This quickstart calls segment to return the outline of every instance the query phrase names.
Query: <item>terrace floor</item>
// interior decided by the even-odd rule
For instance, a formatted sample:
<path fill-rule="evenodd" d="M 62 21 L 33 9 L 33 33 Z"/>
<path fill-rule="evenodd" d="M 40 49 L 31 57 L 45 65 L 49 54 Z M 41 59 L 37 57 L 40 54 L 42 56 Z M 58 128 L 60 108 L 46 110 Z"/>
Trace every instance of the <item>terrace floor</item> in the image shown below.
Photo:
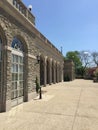
<path fill-rule="evenodd" d="M 40 100 L 37 98 L 29 102 L 24 103 L 13 108 L 8 112 L 2 113 L 0 113 L 0 130 L 98 130 L 98 83 L 93 83 L 93 81 L 89 80 L 75 80 L 71 82 L 66 82 L 55 84 L 42 88 L 43 94 L 43 98 L 44 99 Z"/>

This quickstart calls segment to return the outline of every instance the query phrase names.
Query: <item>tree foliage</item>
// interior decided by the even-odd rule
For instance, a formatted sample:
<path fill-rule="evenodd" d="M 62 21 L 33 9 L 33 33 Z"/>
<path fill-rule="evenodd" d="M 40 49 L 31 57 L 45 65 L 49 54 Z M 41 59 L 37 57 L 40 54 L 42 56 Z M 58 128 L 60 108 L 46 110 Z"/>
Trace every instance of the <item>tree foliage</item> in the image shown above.
<path fill-rule="evenodd" d="M 98 68 L 98 52 L 92 52 L 92 57 L 93 61 L 96 65 Z"/>
<path fill-rule="evenodd" d="M 68 59 L 69 61 L 69 59 L 73 61 L 75 65 L 75 68 L 77 68 L 81 66 L 82 64 L 79 57 L 79 52 L 77 51 L 69 51 L 71 52 L 67 52 L 65 60 L 66 59 Z"/>
<path fill-rule="evenodd" d="M 91 55 L 89 51 L 81 51 L 80 50 L 79 55 L 82 65 L 83 66 L 85 67 L 83 68 L 88 68 L 86 67 L 90 66 L 91 60 Z"/>
<path fill-rule="evenodd" d="M 98 52 L 92 52 L 92 53 L 89 51 L 69 51 L 68 53 L 67 51 L 65 58 L 63 59 L 68 60 L 69 60 L 69 59 L 73 61 L 75 65 L 75 71 L 76 75 L 79 75 L 84 76 L 86 72 L 86 70 L 90 67 L 91 68 L 93 64 L 93 66 L 97 66 L 98 68 Z"/>

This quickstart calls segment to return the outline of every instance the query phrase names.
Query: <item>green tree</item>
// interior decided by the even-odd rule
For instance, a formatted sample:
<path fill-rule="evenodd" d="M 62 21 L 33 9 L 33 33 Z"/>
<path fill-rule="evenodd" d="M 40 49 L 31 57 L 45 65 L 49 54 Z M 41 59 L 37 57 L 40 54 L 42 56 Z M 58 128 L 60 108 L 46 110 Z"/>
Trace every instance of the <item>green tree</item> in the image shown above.
<path fill-rule="evenodd" d="M 82 78 L 83 78 L 85 73 L 85 69 L 84 66 L 81 66 L 77 68 L 77 75 L 81 77 Z"/>

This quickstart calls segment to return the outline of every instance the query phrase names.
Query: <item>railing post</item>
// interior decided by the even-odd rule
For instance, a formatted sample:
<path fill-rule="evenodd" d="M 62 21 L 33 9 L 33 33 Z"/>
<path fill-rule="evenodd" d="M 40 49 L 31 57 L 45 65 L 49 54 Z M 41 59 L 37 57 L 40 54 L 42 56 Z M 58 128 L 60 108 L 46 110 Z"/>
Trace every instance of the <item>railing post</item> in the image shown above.
<path fill-rule="evenodd" d="M 26 16 L 28 19 L 28 9 L 26 9 Z"/>

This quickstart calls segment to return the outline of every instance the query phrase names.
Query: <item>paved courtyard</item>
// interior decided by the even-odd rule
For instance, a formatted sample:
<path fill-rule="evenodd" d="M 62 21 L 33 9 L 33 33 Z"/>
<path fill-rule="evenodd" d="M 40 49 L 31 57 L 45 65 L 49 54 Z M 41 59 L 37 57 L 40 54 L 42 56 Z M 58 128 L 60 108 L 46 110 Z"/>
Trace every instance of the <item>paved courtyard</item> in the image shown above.
<path fill-rule="evenodd" d="M 75 80 L 71 82 L 58 83 L 60 84 L 53 85 L 43 88 L 42 87 L 43 93 L 43 99 L 39 100 L 36 98 L 33 100 L 29 102 L 21 104 L 16 107 L 12 108 L 11 111 L 4 113 L 0 113 L 0 130 L 98 130 L 98 83 L 93 83 L 92 81 L 88 80 Z"/>

